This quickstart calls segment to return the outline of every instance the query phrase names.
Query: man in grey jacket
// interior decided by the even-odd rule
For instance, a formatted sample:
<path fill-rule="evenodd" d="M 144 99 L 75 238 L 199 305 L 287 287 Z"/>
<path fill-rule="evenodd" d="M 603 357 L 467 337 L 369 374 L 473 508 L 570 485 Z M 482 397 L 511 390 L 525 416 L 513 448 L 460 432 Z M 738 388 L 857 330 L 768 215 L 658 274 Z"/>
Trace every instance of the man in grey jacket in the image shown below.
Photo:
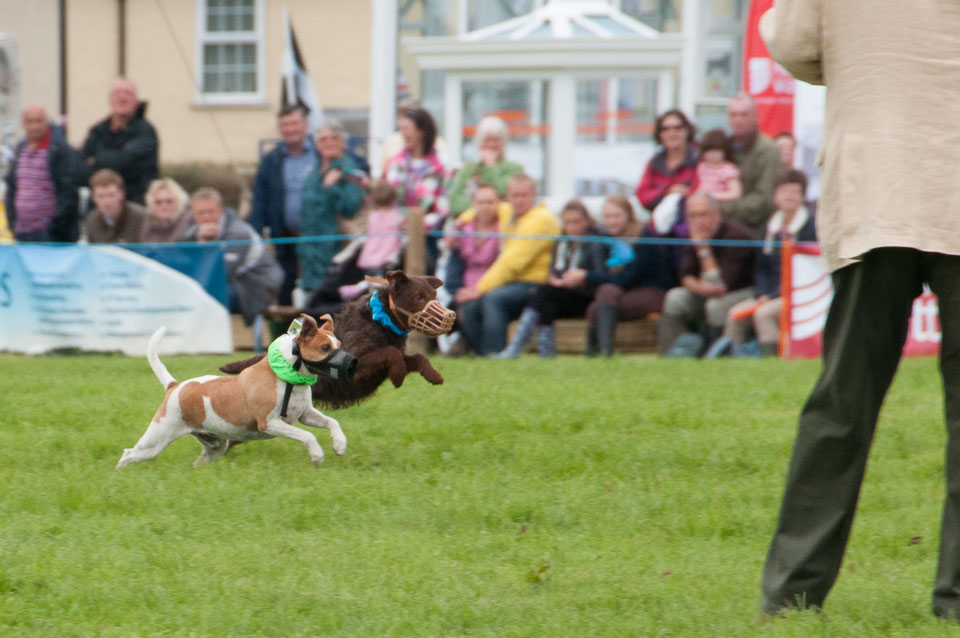
<path fill-rule="evenodd" d="M 283 280 L 283 272 L 254 229 L 238 217 L 235 211 L 224 207 L 220 193 L 212 188 L 205 187 L 197 190 L 191 198 L 191 202 L 195 225 L 188 229 L 183 241 L 222 241 L 237 242 L 225 246 L 224 258 L 226 262 L 231 311 L 239 310 L 248 325 L 252 323 L 255 317 L 266 309 L 275 297 Z"/>

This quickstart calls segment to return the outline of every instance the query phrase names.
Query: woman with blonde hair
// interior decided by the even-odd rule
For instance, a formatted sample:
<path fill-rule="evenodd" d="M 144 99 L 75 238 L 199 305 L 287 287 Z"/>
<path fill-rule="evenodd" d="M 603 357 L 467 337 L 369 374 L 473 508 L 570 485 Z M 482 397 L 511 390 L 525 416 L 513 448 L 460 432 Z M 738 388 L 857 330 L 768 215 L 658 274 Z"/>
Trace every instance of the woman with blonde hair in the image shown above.
<path fill-rule="evenodd" d="M 599 353 L 608 357 L 612 355 L 616 321 L 627 321 L 641 318 L 661 310 L 667 290 L 676 285 L 674 276 L 669 266 L 663 246 L 626 241 L 639 237 L 656 236 L 651 230 L 646 229 L 635 217 L 633 207 L 628 199 L 619 193 L 606 198 L 602 208 L 602 226 L 611 237 L 625 241 L 613 241 L 604 270 L 588 271 L 578 270 L 565 273 L 564 284 L 572 286 L 588 284 L 595 288 L 593 299 L 586 312 L 588 322 L 587 343 L 587 356 L 594 356 Z"/>
<path fill-rule="evenodd" d="M 154 180 L 149 185 L 145 198 L 146 204 L 149 214 L 142 225 L 139 239 L 140 243 L 165 243 L 178 241 L 185 235 L 193 217 L 188 213 L 189 199 L 183 188 L 173 179 L 167 177 Z"/>

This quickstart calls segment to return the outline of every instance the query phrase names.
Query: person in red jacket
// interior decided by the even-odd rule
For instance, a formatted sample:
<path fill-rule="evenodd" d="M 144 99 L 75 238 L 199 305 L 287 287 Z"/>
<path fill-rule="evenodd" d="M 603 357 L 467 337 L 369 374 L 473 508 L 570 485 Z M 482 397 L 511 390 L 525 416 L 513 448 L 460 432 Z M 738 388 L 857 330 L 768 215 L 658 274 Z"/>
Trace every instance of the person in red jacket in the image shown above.
<path fill-rule="evenodd" d="M 678 193 L 684 196 L 695 191 L 697 186 L 696 167 L 699 155 L 694 145 L 695 135 L 695 128 L 685 114 L 679 109 L 671 109 L 658 116 L 655 125 L 654 137 L 661 148 L 648 163 L 635 193 L 642 206 L 652 212 L 665 196 L 672 193 Z"/>

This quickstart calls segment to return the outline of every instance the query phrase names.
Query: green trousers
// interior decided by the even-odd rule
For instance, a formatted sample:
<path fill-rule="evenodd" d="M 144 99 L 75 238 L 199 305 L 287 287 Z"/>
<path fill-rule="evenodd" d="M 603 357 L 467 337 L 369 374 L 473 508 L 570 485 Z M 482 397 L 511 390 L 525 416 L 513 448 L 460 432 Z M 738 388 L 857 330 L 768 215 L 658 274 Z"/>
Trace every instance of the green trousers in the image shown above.
<path fill-rule="evenodd" d="M 947 439 L 946 466 L 946 495 L 941 530 L 939 561 L 933 596 L 933 613 L 948 617 L 960 617 L 960 257 L 900 248 L 882 248 L 868 252 L 861 261 L 833 273 L 835 294 L 829 310 L 823 337 L 823 370 L 801 412 L 777 526 L 763 572 L 763 610 L 769 614 L 790 606 L 821 607 L 837 576 L 853 522 L 856 506 L 879 411 L 900 359 L 907 332 L 912 303 L 925 282 L 938 297 L 942 332 L 940 366 L 945 392 Z"/>

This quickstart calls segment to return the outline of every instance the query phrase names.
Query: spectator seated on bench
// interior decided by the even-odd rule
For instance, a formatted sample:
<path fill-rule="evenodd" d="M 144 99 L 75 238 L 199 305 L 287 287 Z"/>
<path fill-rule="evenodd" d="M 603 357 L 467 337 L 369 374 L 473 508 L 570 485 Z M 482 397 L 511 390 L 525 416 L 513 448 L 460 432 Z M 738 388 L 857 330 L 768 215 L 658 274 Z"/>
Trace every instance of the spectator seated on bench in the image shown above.
<path fill-rule="evenodd" d="M 473 351 L 481 355 L 497 355 L 506 345 L 507 324 L 513 319 L 519 316 L 535 286 L 546 281 L 549 270 L 553 240 L 549 236 L 556 235 L 559 229 L 555 218 L 543 204 L 536 205 L 536 183 L 527 175 L 522 173 L 512 176 L 506 194 L 512 210 L 510 219 L 503 230 L 512 236 L 505 239 L 498 257 L 474 287 L 465 289 L 458 294 L 460 309 L 457 316 Z"/>
<path fill-rule="evenodd" d="M 718 203 L 707 193 L 696 193 L 688 197 L 686 211 L 691 244 L 685 247 L 685 257 L 680 273 L 680 285 L 668 291 L 658 326 L 659 351 L 663 355 L 668 355 L 677 339 L 693 324 L 702 325 L 705 319 L 707 335 L 710 342 L 720 336 L 729 310 L 738 303 L 754 296 L 754 269 L 755 249 L 748 245 L 712 245 L 708 242 L 717 240 L 749 241 L 753 239 L 748 230 L 736 222 L 721 219 Z M 698 355 L 703 344 L 699 343 L 696 353 L 688 352 L 693 349 L 686 346 L 673 352 Z"/>
<path fill-rule="evenodd" d="M 817 240 L 814 216 L 804 204 L 806 177 L 800 170 L 786 169 L 779 173 L 775 184 L 774 201 L 778 208 L 767 224 L 763 249 L 756 259 L 755 270 L 755 296 L 743 301 L 731 308 L 724 327 L 723 339 L 710 353 L 718 355 L 728 350 L 735 356 L 755 351 L 762 356 L 776 356 L 779 339 L 779 323 L 782 306 L 781 287 L 781 250 L 777 244 L 788 238 L 794 241 L 813 242 Z M 751 332 L 756 336 L 755 348 L 744 348 Z"/>
<path fill-rule="evenodd" d="M 173 178 L 166 177 L 151 181 L 146 194 L 146 205 L 147 215 L 141 227 L 139 239 L 140 243 L 167 243 L 180 241 L 186 233 L 193 220 L 187 194 Z"/>
<path fill-rule="evenodd" d="M 190 227 L 183 241 L 212 241 L 249 242 L 228 245 L 225 249 L 225 258 L 229 291 L 229 304 L 231 312 L 239 310 L 248 326 L 268 307 L 277 294 L 283 282 L 283 271 L 272 255 L 268 252 L 256 231 L 248 224 L 239 219 L 234 210 L 224 208 L 220 193 L 213 188 L 205 187 L 194 192 L 191 202 L 195 225 Z"/>
<path fill-rule="evenodd" d="M 538 352 L 540 357 L 552 357 L 556 353 L 554 323 L 556 318 L 582 317 L 593 296 L 594 286 L 584 280 L 575 284 L 562 279 L 567 272 L 574 269 L 590 272 L 602 270 L 610 252 L 611 245 L 593 241 L 578 241 L 565 238 L 555 243 L 547 283 L 537 285 L 531 290 L 526 305 L 521 314 L 517 329 L 508 347 L 498 354 L 499 358 L 516 358 L 525 348 L 536 330 L 538 337 Z M 588 210 L 579 200 L 570 200 L 561 211 L 562 235 L 575 237 L 595 235 L 599 233 Z"/>
<path fill-rule="evenodd" d="M 587 327 L 586 356 L 613 356 L 617 322 L 638 320 L 661 312 L 667 291 L 676 285 L 676 276 L 669 263 L 668 247 L 654 244 L 617 242 L 604 269 L 593 271 L 570 271 L 564 276 L 572 285 L 582 280 L 597 288 L 593 300 L 587 309 Z M 617 194 L 607 198 L 602 209 L 603 227 L 614 238 L 631 239 L 639 236 L 655 237 L 654 231 L 635 220 L 633 208 L 625 196 Z"/>

